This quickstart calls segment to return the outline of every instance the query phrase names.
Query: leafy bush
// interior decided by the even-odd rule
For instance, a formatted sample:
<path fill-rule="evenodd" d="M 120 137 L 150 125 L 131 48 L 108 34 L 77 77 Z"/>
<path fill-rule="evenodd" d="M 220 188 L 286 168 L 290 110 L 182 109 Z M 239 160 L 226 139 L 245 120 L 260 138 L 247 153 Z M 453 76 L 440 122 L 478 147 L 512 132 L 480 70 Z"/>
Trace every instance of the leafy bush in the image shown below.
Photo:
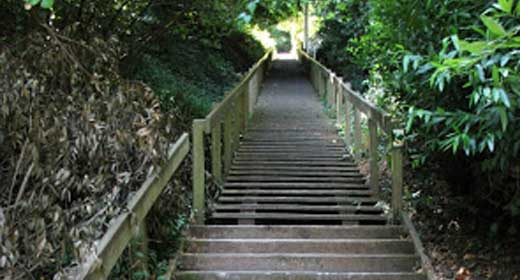
<path fill-rule="evenodd" d="M 277 51 L 280 52 L 284 53 L 286 52 L 290 52 L 292 48 L 291 35 L 289 32 L 282 30 L 278 29 L 275 25 L 269 29 L 270 33 L 275 42 Z"/>
<path fill-rule="evenodd" d="M 437 56 L 427 58 L 417 55 L 412 56 L 408 55 L 404 57 L 404 69 L 409 70 L 409 64 L 415 63 L 416 75 L 428 78 L 430 85 L 440 93 L 456 94 L 458 87 L 463 89 L 457 93 L 464 96 L 467 102 L 462 102 L 456 110 L 446 111 L 440 107 L 433 111 L 414 107 L 410 107 L 408 125 L 410 128 L 417 116 L 423 122 L 418 134 L 426 136 L 434 133 L 443 140 L 434 142 L 425 140 L 426 146 L 429 150 L 450 150 L 454 153 L 463 152 L 468 156 L 484 156 L 481 163 L 484 171 L 506 171 L 516 166 L 520 148 L 520 132 L 517 120 L 520 107 L 518 98 L 520 94 L 520 78 L 519 74 L 520 60 L 520 37 L 515 37 L 520 29 L 518 25 L 520 20 L 507 4 L 512 2 L 503 1 L 498 7 L 486 11 L 480 18 L 484 27 L 474 26 L 474 35 L 461 39 L 457 34 L 443 40 L 443 48 Z"/>
<path fill-rule="evenodd" d="M 364 85 L 357 86 L 371 96 L 367 96 L 389 111 L 408 129 L 409 151 L 415 165 L 439 166 L 441 171 L 452 184 L 452 188 L 456 193 L 470 196 L 467 208 L 494 221 L 498 220 L 506 226 L 514 224 L 510 218 L 520 215 L 520 191 L 517 186 L 520 143 L 520 134 L 518 125 L 519 67 L 518 51 L 520 42 L 518 38 L 520 14 L 519 1 L 501 0 L 497 2 L 462 0 L 418 1 L 349 0 L 345 1 L 323 1 L 317 10 L 323 15 L 331 14 L 324 22 L 320 32 L 324 40 L 320 58 L 337 72 L 350 79 L 364 79 Z"/>
<path fill-rule="evenodd" d="M 353 41 L 358 39 L 362 35 L 366 33 L 369 13 L 368 4 L 366 0 L 354 0 L 352 1 L 324 1 L 318 8 L 318 12 L 323 19 L 322 27 L 319 31 L 319 35 L 322 39 L 322 43 L 317 53 L 317 57 L 337 73 L 346 79 L 352 82 L 353 88 L 360 90 L 362 88 L 362 83 L 367 77 L 367 71 L 361 67 L 364 62 L 355 60 L 359 57 L 353 54 Z"/>
<path fill-rule="evenodd" d="M 165 39 L 161 45 L 148 47 L 142 56 L 126 62 L 129 66 L 125 74 L 130 79 L 142 81 L 151 86 L 161 100 L 162 106 L 173 110 L 188 131 L 191 119 L 204 117 L 209 111 L 214 103 L 219 101 L 225 92 L 231 89 L 235 83 L 239 81 L 240 72 L 246 72 L 264 53 L 264 49 L 246 33 L 233 33 L 223 38 L 219 48 L 210 48 L 201 42 L 172 37 Z"/>

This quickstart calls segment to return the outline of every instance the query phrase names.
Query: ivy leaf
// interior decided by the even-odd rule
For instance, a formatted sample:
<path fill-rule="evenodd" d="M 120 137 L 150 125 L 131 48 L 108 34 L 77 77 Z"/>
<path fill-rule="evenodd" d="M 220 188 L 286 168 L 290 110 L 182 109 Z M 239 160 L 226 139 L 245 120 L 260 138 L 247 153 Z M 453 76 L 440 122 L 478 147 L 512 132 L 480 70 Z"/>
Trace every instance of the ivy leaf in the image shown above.
<path fill-rule="evenodd" d="M 251 22 L 252 18 L 252 16 L 245 13 L 241 13 L 238 17 L 238 21 L 245 23 L 246 23 L 246 24 Z"/>
<path fill-rule="evenodd" d="M 499 0 L 498 3 L 498 7 L 503 11 L 507 13 L 511 13 L 513 6 L 513 0 Z"/>
<path fill-rule="evenodd" d="M 254 14 L 255 11 L 257 6 L 258 1 L 253 1 L 247 4 L 247 9 L 249 10 L 250 14 Z"/>
<path fill-rule="evenodd" d="M 479 79 L 483 82 L 485 82 L 486 79 L 484 70 L 481 64 L 477 64 L 476 67 L 477 72 Z"/>
<path fill-rule="evenodd" d="M 482 21 L 489 31 L 494 34 L 499 36 L 503 36 L 507 33 L 506 32 L 504 28 L 499 22 L 492 18 L 487 16 L 482 15 L 481 18 Z"/>
<path fill-rule="evenodd" d="M 52 9 L 54 4 L 54 0 L 42 0 L 40 6 L 45 9 Z"/>
<path fill-rule="evenodd" d="M 506 110 L 502 107 L 498 107 L 497 110 L 500 116 L 500 120 L 502 125 L 502 130 L 505 131 L 506 131 L 508 123 L 508 118 Z"/>
<path fill-rule="evenodd" d="M 494 138 L 493 134 L 488 134 L 488 136 L 486 140 L 487 145 L 490 152 L 494 152 L 495 143 L 494 142 Z"/>
<path fill-rule="evenodd" d="M 457 35 L 453 35 L 452 34 L 451 39 L 457 51 L 460 51 L 461 47 L 460 49 L 459 39 Z"/>
<path fill-rule="evenodd" d="M 468 42 L 463 40 L 459 40 L 459 43 L 460 47 L 463 51 L 467 51 L 473 54 L 478 54 L 482 52 L 486 47 L 487 43 L 483 41 Z"/>
<path fill-rule="evenodd" d="M 493 65 L 492 76 L 495 87 L 496 86 L 497 88 L 500 84 L 500 79 L 499 70 L 497 66 L 495 65 Z"/>
<path fill-rule="evenodd" d="M 499 90 L 500 95 L 500 99 L 504 105 L 508 108 L 512 107 L 510 102 L 509 97 L 506 92 L 502 89 Z"/>
<path fill-rule="evenodd" d="M 336 8 L 340 11 L 342 11 L 342 12 L 347 10 L 347 4 L 345 3 L 341 3 L 343 2 L 339 3 L 338 4 Z"/>
<path fill-rule="evenodd" d="M 406 132 L 410 132 L 411 129 L 416 116 L 415 109 L 414 107 L 410 107 L 408 113 L 408 118 L 406 126 Z"/>
<path fill-rule="evenodd" d="M 408 66 L 410 61 L 410 57 L 409 55 L 405 55 L 403 61 L 403 70 L 406 74 L 408 71 Z"/>

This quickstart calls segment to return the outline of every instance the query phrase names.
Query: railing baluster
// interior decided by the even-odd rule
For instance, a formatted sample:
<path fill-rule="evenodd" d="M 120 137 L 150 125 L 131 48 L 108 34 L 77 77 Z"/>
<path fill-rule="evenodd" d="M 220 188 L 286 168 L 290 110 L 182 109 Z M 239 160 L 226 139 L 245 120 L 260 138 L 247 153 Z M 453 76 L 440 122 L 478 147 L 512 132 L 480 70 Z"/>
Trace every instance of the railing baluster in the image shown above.
<path fill-rule="evenodd" d="M 248 114 L 247 115 L 247 119 L 249 119 L 250 113 L 251 112 L 253 112 L 254 106 L 255 105 L 258 94 L 257 83 L 259 83 L 259 73 L 261 73 L 261 70 L 257 70 L 258 72 L 251 79 L 248 83 L 247 88 L 248 91 L 246 95 L 247 101 L 247 110 Z"/>
<path fill-rule="evenodd" d="M 404 142 L 395 140 L 393 132 L 394 127 L 390 123 L 388 114 L 384 111 L 364 99 L 361 94 L 351 89 L 350 84 L 346 83 L 342 87 L 343 95 L 338 95 L 336 101 L 337 118 L 339 121 L 343 109 L 342 104 L 343 100 L 345 104 L 345 142 L 348 148 L 353 147 L 356 161 L 360 160 L 364 149 L 362 145 L 361 113 L 368 117 L 369 141 L 369 155 L 370 177 L 369 184 L 374 191 L 379 191 L 378 187 L 379 177 L 378 154 L 377 150 L 378 146 L 378 129 L 387 135 L 391 135 L 393 140 L 391 153 L 392 171 L 392 212 L 394 223 L 398 223 L 403 203 L 402 199 L 404 190 L 403 187 L 403 164 Z M 310 64 L 310 72 L 311 80 L 321 98 L 328 102 L 329 107 L 332 103 L 328 95 L 322 96 L 327 93 L 326 84 L 326 78 L 323 77 L 327 71 L 325 67 L 305 52 L 299 50 L 302 59 Z"/>
<path fill-rule="evenodd" d="M 239 95 L 232 103 L 232 114 L 233 118 L 232 127 L 232 156 L 234 153 L 238 148 L 240 131 L 241 121 L 241 117 L 239 101 Z"/>
<path fill-rule="evenodd" d="M 393 219 L 394 223 L 398 224 L 398 218 L 402 209 L 403 183 L 403 143 L 397 141 L 393 141 L 392 146 L 392 207 Z"/>
<path fill-rule="evenodd" d="M 244 91 L 241 96 L 240 100 L 241 100 L 240 104 L 242 116 L 241 133 L 244 133 L 247 127 L 248 127 L 249 115 L 249 96 L 250 94 L 249 87 L 244 87 Z M 253 76 L 256 77 L 256 76 L 257 75 Z"/>
<path fill-rule="evenodd" d="M 230 168 L 231 163 L 232 159 L 232 117 L 231 112 L 230 110 L 226 110 L 225 116 L 224 131 L 224 174 L 227 174 Z"/>
<path fill-rule="evenodd" d="M 344 105 L 343 102 L 343 97 L 342 82 L 342 78 L 338 77 L 336 85 L 336 94 L 337 98 L 336 107 L 336 120 L 338 125 L 340 125 L 342 121 L 341 116 L 342 118 Z"/>
<path fill-rule="evenodd" d="M 335 97 L 334 86 L 335 74 L 333 73 L 328 73 L 327 78 L 327 90 L 328 106 L 332 109 L 334 108 L 335 104 Z"/>
<path fill-rule="evenodd" d="M 195 212 L 195 219 L 197 224 L 203 224 L 205 216 L 204 210 L 205 192 L 205 167 L 204 144 L 204 138 L 205 120 L 197 119 L 193 121 L 193 172 L 193 208 Z"/>
<path fill-rule="evenodd" d="M 212 143 L 211 146 L 212 171 L 212 174 L 216 181 L 220 184 L 223 182 L 222 171 L 222 123 L 219 118 L 215 123 L 214 127 L 212 127 L 211 138 Z"/>
<path fill-rule="evenodd" d="M 149 240 L 146 217 L 138 227 L 138 231 L 134 239 L 138 248 L 136 249 L 143 255 L 136 260 L 135 266 L 136 270 L 144 272 L 149 273 L 148 266 L 150 257 L 149 252 Z"/>
<path fill-rule="evenodd" d="M 243 106 L 243 95 L 247 93 L 242 90 L 240 94 L 237 96 L 235 104 L 235 109 L 234 109 L 236 117 L 236 123 L 235 125 L 236 129 L 235 134 L 236 132 L 235 137 L 239 138 L 245 128 L 244 126 L 245 112 Z"/>
<path fill-rule="evenodd" d="M 354 153 L 356 161 L 360 161 L 361 160 L 362 152 L 362 133 L 361 129 L 360 118 L 361 118 L 359 110 L 354 106 L 353 105 L 354 113 Z"/>
<path fill-rule="evenodd" d="M 374 118 L 369 118 L 368 122 L 369 132 L 369 171 L 370 173 L 369 184 L 371 188 L 374 193 L 379 193 L 378 183 L 379 185 L 379 179 L 378 156 L 378 151 L 377 124 L 373 119 Z"/>
<path fill-rule="evenodd" d="M 348 99 L 346 97 L 345 99 L 345 126 L 344 130 L 345 134 L 344 137 L 345 139 L 345 143 L 349 152 L 351 152 L 352 140 L 352 119 L 351 121 L 352 113 L 352 109 L 351 111 L 352 106 Z"/>

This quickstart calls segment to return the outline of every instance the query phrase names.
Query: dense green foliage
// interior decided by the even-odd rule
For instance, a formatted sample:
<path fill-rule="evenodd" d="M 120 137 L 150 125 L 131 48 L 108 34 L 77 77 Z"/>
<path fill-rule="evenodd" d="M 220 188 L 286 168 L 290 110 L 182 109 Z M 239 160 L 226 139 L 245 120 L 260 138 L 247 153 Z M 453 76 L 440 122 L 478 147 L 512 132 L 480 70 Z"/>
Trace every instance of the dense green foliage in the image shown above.
<path fill-rule="evenodd" d="M 222 48 L 209 48 L 199 41 L 193 40 L 181 40 L 175 36 L 166 39 L 158 45 L 152 45 L 145 50 L 142 55 L 126 62 L 129 66 L 125 71 L 125 75 L 133 79 L 144 81 L 151 87 L 161 100 L 162 106 L 174 111 L 187 126 L 194 117 L 204 117 L 209 111 L 213 103 L 219 101 L 223 94 L 239 80 L 239 73 L 244 73 L 264 52 L 263 48 L 247 34 L 236 32 L 221 39 Z"/>
<path fill-rule="evenodd" d="M 511 217 L 518 217 L 520 213 L 520 195 L 518 169 L 520 145 L 520 130 L 518 119 L 520 108 L 518 101 L 520 95 L 519 58 L 520 39 L 519 35 L 520 5 L 515 0 L 501 0 L 497 2 L 462 0 L 420 1 L 411 0 L 401 1 L 352 0 L 348 1 L 325 1 L 318 5 L 317 12 L 325 18 L 320 33 L 323 43 L 319 58 L 349 79 L 356 80 L 363 76 L 364 84 L 357 83 L 357 88 L 367 92 L 367 96 L 391 112 L 408 130 L 409 149 L 414 165 L 438 166 L 451 182 L 456 193 L 467 195 L 476 204 L 465 205 L 465 209 L 500 222 L 513 232 Z"/>
<path fill-rule="evenodd" d="M 291 35 L 289 32 L 282 30 L 278 29 L 278 28 L 274 26 L 269 29 L 269 32 L 271 36 L 275 41 L 276 45 L 275 46 L 278 52 L 289 52 L 292 48 Z"/>

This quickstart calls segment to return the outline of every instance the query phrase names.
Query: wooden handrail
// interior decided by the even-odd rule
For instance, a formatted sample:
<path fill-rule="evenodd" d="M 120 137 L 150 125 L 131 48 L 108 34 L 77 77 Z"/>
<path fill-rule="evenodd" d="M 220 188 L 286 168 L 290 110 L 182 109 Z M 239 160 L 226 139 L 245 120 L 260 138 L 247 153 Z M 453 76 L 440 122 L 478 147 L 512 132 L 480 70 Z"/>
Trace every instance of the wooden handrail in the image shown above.
<path fill-rule="evenodd" d="M 146 216 L 177 169 L 186 157 L 190 149 L 189 135 L 185 132 L 168 152 L 168 159 L 163 166 L 154 172 L 143 184 L 127 204 L 127 211 L 113 220 L 107 231 L 97 243 L 95 252 L 86 258 L 86 261 L 71 270 L 67 278 L 70 279 L 106 279 L 122 253 L 130 241 L 136 234 L 144 222 Z"/>
<path fill-rule="evenodd" d="M 218 183 L 222 182 L 230 168 L 234 152 L 238 149 L 241 134 L 244 133 L 253 111 L 252 109 L 264 78 L 264 73 L 267 69 L 269 65 L 273 51 L 269 50 L 248 72 L 243 78 L 224 98 L 220 103 L 216 105 L 204 119 L 197 119 L 193 121 L 193 172 L 192 176 L 193 186 L 193 209 L 195 213 L 195 220 L 197 224 L 203 224 L 205 217 L 205 189 L 206 179 L 205 156 L 205 134 L 211 135 L 210 155 L 211 159 L 211 174 L 214 180 Z"/>
<path fill-rule="evenodd" d="M 390 115 L 383 110 L 374 105 L 365 99 L 357 92 L 352 89 L 348 83 L 343 82 L 343 80 L 335 75 L 334 73 L 308 54 L 302 50 L 299 50 L 301 57 L 311 62 L 321 70 L 326 75 L 333 78 L 334 83 L 338 83 L 342 91 L 343 96 L 351 103 L 361 112 L 371 119 L 375 120 L 380 128 L 386 133 L 391 134 L 393 126 L 391 120 Z"/>
<path fill-rule="evenodd" d="M 399 214 L 402 208 L 403 168 L 403 150 L 404 143 L 396 138 L 395 128 L 388 113 L 374 105 L 365 99 L 357 92 L 352 89 L 349 83 L 345 83 L 342 78 L 338 76 L 304 51 L 300 49 L 298 53 L 301 60 L 309 63 L 310 80 L 318 93 L 327 103 L 331 107 L 336 109 L 337 124 L 345 122 L 345 142 L 350 152 L 350 146 L 353 146 L 353 153 L 354 157 L 358 162 L 361 158 L 363 146 L 360 113 L 364 114 L 368 121 L 369 178 L 368 182 L 375 194 L 379 192 L 379 172 L 378 143 L 378 131 L 380 130 L 390 136 L 392 148 L 391 154 L 392 162 L 392 216 L 395 222 L 400 219 Z M 345 110 L 345 118 L 341 120 L 341 113 Z"/>

